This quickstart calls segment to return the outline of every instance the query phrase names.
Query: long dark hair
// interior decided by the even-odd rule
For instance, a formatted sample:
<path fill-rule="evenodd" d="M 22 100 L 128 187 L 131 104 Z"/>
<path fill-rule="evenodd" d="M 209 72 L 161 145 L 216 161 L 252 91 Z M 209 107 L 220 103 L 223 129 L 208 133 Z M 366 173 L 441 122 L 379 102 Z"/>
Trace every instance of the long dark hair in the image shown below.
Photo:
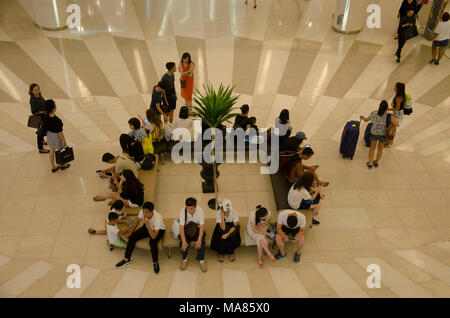
<path fill-rule="evenodd" d="M 384 100 L 380 103 L 377 114 L 379 116 L 383 116 L 386 112 L 388 108 L 388 104 L 386 100 Z"/>
<path fill-rule="evenodd" d="M 301 189 L 302 187 L 306 189 L 308 192 L 311 191 L 311 188 L 314 181 L 314 175 L 311 173 L 306 171 L 295 184 L 294 187 L 295 190 Z"/>
<path fill-rule="evenodd" d="M 289 120 L 289 111 L 287 109 L 283 109 L 280 114 L 279 117 L 281 125 L 282 124 L 287 124 L 287 123 Z"/>
<path fill-rule="evenodd" d="M 187 58 L 188 58 L 188 64 L 190 64 L 192 62 L 190 53 L 186 52 L 184 53 L 183 54 L 181 60 L 182 63 L 184 59 Z"/>
<path fill-rule="evenodd" d="M 135 142 L 134 138 L 130 136 L 127 134 L 121 134 L 119 139 L 120 143 L 123 153 L 128 152 L 129 152 L 129 148 L 132 143 Z"/>
<path fill-rule="evenodd" d="M 35 83 L 32 83 L 29 88 L 29 94 L 30 96 L 34 96 L 33 94 L 33 90 L 35 87 L 39 87 L 39 85 Z M 41 91 L 39 94 L 39 97 L 42 97 Z"/>
<path fill-rule="evenodd" d="M 124 184 L 128 191 L 136 193 L 141 193 L 144 189 L 144 185 L 139 181 L 131 170 L 127 169 L 122 172 L 122 173 L 126 180 Z"/>
<path fill-rule="evenodd" d="M 154 126 L 158 127 L 160 131 L 163 127 L 163 124 L 161 119 L 158 115 L 155 110 L 151 109 L 147 109 L 146 114 L 146 116 L 149 122 Z"/>
<path fill-rule="evenodd" d="M 268 210 L 260 205 L 259 205 L 255 208 L 257 209 L 255 215 L 255 223 L 256 225 L 260 223 L 261 219 L 267 215 L 268 214 Z"/>
<path fill-rule="evenodd" d="M 397 97 L 401 97 L 402 99 L 402 101 L 400 105 L 400 109 L 401 111 L 404 107 L 406 101 L 405 84 L 400 82 L 397 82 L 395 86 L 396 88 L 396 95 L 393 99 L 392 104 L 395 109 L 396 103 L 396 99 Z"/>

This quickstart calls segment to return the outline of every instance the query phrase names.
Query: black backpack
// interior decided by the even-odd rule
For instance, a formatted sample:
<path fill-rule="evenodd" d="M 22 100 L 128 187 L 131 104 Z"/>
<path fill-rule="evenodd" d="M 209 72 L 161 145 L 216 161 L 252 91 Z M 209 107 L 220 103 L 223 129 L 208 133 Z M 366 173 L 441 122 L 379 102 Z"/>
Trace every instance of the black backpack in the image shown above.
<path fill-rule="evenodd" d="M 145 157 L 145 158 L 141 165 L 141 169 L 146 170 L 151 170 L 155 165 L 156 161 L 156 157 L 152 154 L 147 154 Z"/>

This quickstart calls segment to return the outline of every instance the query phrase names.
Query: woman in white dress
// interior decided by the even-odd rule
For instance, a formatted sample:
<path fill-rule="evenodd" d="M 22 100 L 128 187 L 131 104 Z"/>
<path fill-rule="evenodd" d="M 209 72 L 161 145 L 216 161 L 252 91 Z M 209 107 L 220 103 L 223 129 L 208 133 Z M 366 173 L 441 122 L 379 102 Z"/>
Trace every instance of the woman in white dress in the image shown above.
<path fill-rule="evenodd" d="M 258 264 L 261 268 L 264 264 L 262 257 L 263 255 L 263 249 L 271 261 L 276 261 L 276 259 L 270 251 L 266 239 L 267 237 L 272 238 L 271 233 L 267 232 L 268 225 L 270 224 L 271 216 L 270 212 L 265 208 L 259 205 L 257 206 L 255 211 L 250 214 L 247 227 L 247 231 L 250 237 L 251 237 L 257 242 L 258 260 Z"/>

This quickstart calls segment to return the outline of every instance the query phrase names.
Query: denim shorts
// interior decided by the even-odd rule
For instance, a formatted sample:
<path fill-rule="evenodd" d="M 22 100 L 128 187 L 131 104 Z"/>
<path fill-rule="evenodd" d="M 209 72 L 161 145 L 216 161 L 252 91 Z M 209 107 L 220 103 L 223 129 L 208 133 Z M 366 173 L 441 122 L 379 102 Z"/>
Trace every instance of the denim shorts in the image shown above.
<path fill-rule="evenodd" d="M 439 41 L 434 41 L 434 45 L 432 46 L 437 47 L 447 47 L 449 43 L 449 42 L 448 38 L 447 40 Z"/>
<path fill-rule="evenodd" d="M 385 135 L 375 135 L 371 134 L 369 138 L 372 141 L 386 142 L 387 140 Z"/>

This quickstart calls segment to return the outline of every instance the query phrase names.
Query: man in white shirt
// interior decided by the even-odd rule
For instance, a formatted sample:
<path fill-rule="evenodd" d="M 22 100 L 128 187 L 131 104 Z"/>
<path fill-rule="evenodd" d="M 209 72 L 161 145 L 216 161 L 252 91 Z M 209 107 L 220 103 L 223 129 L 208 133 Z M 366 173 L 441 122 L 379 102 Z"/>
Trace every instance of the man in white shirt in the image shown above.
<path fill-rule="evenodd" d="M 179 218 L 180 228 L 180 245 L 182 256 L 182 261 L 179 268 L 183 271 L 187 266 L 187 256 L 190 242 L 195 242 L 195 247 L 197 250 L 197 259 L 200 263 L 200 267 L 203 272 L 207 271 L 206 263 L 204 262 L 205 248 L 204 216 L 202 208 L 197 206 L 197 200 L 193 197 L 186 199 L 185 206 L 180 212 Z"/>
<path fill-rule="evenodd" d="M 294 263 L 299 263 L 302 249 L 304 244 L 304 234 L 306 230 L 306 220 L 305 216 L 301 213 L 296 211 L 291 210 L 287 210 L 279 213 L 277 224 L 277 230 L 276 241 L 279 251 L 275 258 L 279 260 L 286 257 L 285 246 L 285 242 L 291 241 L 296 243 L 297 249 L 293 259 Z"/>
<path fill-rule="evenodd" d="M 154 204 L 151 202 L 145 202 L 138 216 L 133 222 L 137 224 L 140 220 L 144 220 L 144 225 L 133 233 L 129 238 L 126 249 L 125 255 L 123 260 L 116 264 L 116 267 L 119 268 L 130 263 L 131 261 L 131 257 L 137 241 L 148 237 L 150 238 L 149 243 L 153 261 L 153 266 L 155 274 L 159 273 L 160 269 L 158 261 L 158 242 L 163 238 L 165 231 L 165 226 L 163 218 L 160 213 L 154 210 Z"/>
<path fill-rule="evenodd" d="M 450 35 L 450 14 L 447 12 L 445 12 L 442 17 L 442 22 L 439 23 L 434 31 L 435 35 L 432 41 L 433 45 L 432 46 L 432 58 L 429 63 L 432 64 L 438 65 L 444 54 L 446 48 L 448 47 Z M 437 52 L 437 48 L 439 48 L 439 53 L 436 59 Z"/>

